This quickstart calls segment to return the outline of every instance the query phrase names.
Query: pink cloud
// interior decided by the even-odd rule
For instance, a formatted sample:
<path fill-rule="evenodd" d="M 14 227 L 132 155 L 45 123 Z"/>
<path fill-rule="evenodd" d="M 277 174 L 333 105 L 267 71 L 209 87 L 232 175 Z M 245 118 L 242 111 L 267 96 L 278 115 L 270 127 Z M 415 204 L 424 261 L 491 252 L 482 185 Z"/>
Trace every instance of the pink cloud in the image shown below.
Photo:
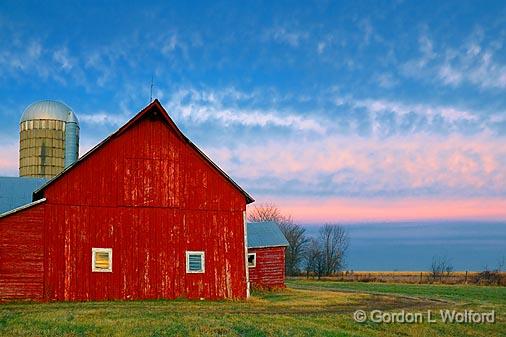
<path fill-rule="evenodd" d="M 19 158 L 18 141 L 6 140 L 8 141 L 2 140 L 2 146 L 0 146 L 0 175 L 13 176 L 17 176 L 18 174 Z"/>
<path fill-rule="evenodd" d="M 314 184 L 322 177 L 330 177 L 329 183 L 346 184 L 348 190 L 337 190 L 336 195 L 351 195 L 359 193 L 365 195 L 375 195 L 380 194 L 390 198 L 393 191 L 427 190 L 427 197 L 439 198 L 438 193 L 446 192 L 453 195 L 503 195 L 506 191 L 506 148 L 498 145 L 498 140 L 484 135 L 466 137 L 455 135 L 441 137 L 423 134 L 409 137 L 392 137 L 387 139 L 365 138 L 354 136 L 329 136 L 314 140 L 287 139 L 282 142 L 270 142 L 240 146 L 232 149 L 218 148 L 209 149 L 209 154 L 228 172 L 239 179 L 262 182 L 267 177 L 282 183 Z M 255 189 L 256 185 L 245 186 Z"/>
<path fill-rule="evenodd" d="M 260 202 L 269 201 L 276 203 L 284 213 L 292 215 L 296 221 L 304 223 L 374 221 L 404 221 L 427 220 L 452 220 L 473 219 L 506 220 L 506 198 L 458 199 L 420 199 L 414 198 L 389 200 L 379 199 L 333 198 L 324 199 L 320 198 L 286 198 L 264 197 L 259 199 Z"/>

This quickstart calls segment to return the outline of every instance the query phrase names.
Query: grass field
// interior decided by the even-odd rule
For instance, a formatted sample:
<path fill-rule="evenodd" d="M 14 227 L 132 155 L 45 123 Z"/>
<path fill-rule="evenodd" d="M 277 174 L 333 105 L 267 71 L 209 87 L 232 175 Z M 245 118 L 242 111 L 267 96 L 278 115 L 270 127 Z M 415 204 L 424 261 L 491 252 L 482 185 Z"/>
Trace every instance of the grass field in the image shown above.
<path fill-rule="evenodd" d="M 497 279 L 491 279 L 487 280 L 480 277 L 480 272 L 472 271 L 467 272 L 463 271 L 454 271 L 449 274 L 442 275 L 441 279 L 434 280 L 431 272 L 409 271 L 348 271 L 344 272 L 341 272 L 332 277 L 326 278 L 338 281 L 380 282 L 391 283 L 415 283 L 413 284 L 433 283 L 437 280 L 437 283 L 450 284 L 476 284 L 485 285 L 483 284 L 501 285 L 506 286 L 506 272 L 493 272 L 497 274 Z"/>
<path fill-rule="evenodd" d="M 294 280 L 287 281 L 288 289 L 274 292 L 256 292 L 249 301 L 220 301 L 216 302 L 180 300 L 170 301 L 161 300 L 153 301 L 67 303 L 12 303 L 0 305 L 0 336 L 397 336 L 506 336 L 506 287 L 494 287 L 426 285 L 406 285 L 396 284 Z M 353 313 L 358 309 L 369 311 L 374 309 L 398 312 L 401 308 L 409 312 L 423 312 L 427 310 L 447 309 L 484 311 L 495 310 L 497 323 L 493 324 L 445 324 L 441 322 L 413 324 L 358 323 L 353 320 Z"/>

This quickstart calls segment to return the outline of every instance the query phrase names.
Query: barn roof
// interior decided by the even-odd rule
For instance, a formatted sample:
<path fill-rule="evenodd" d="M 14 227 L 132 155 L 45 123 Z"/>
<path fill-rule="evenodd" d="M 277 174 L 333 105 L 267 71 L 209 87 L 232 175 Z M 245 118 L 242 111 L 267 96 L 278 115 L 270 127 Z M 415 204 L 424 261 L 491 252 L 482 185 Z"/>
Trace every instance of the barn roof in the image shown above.
<path fill-rule="evenodd" d="M 277 223 L 273 222 L 255 222 L 251 223 L 247 223 L 247 234 L 248 248 L 278 247 L 283 246 L 288 246 L 289 244 L 286 238 L 280 229 Z"/>
<path fill-rule="evenodd" d="M 86 153 L 75 162 L 62 171 L 62 172 L 51 179 L 37 190 L 33 192 L 33 196 L 34 200 L 42 198 L 44 189 L 57 180 L 67 172 L 77 166 L 90 155 L 105 144 L 110 140 L 121 135 L 124 131 L 128 129 L 139 120 L 150 113 L 156 114 L 159 112 L 164 119 L 186 143 L 190 145 L 200 156 L 212 166 L 227 180 L 238 190 L 245 196 L 247 204 L 254 202 L 254 199 L 234 181 L 216 164 L 201 150 L 186 137 L 171 119 L 168 114 L 159 101 L 156 99 L 147 106 L 120 128 Z"/>
<path fill-rule="evenodd" d="M 48 180 L 41 178 L 15 177 L 0 177 L 0 214 L 7 212 L 29 203 L 32 201 L 32 192 L 43 185 Z"/>

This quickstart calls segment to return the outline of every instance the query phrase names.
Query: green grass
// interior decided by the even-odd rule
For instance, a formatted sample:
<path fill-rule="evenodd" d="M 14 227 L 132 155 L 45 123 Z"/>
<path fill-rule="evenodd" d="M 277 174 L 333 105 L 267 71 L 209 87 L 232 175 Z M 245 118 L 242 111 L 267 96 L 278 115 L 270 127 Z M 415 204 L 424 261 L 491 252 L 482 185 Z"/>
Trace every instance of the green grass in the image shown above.
<path fill-rule="evenodd" d="M 182 336 L 377 336 L 506 336 L 506 299 L 505 288 L 465 286 L 429 286 L 318 281 L 290 280 L 288 284 L 290 288 L 282 291 L 268 292 L 255 292 L 252 298 L 246 301 L 196 301 L 178 300 L 172 301 L 160 300 L 152 301 L 65 303 L 9 303 L 0 305 L 0 336 Z M 485 325 L 429 323 L 415 324 L 402 324 L 356 323 L 352 318 L 353 312 L 358 309 L 369 310 L 378 309 L 390 311 L 406 310 L 412 312 L 436 310 L 440 308 L 484 310 L 491 309 L 497 310 L 497 323 Z M 433 298 L 448 300 L 452 302 L 431 302 Z M 344 293 L 339 290 L 353 291 Z"/>
<path fill-rule="evenodd" d="M 466 302 L 479 304 L 481 303 L 506 304 L 506 287 L 486 286 L 462 285 L 414 284 L 386 283 L 360 282 L 340 282 L 299 279 L 291 279 L 286 282 L 288 286 L 303 288 L 316 288 L 349 291 L 369 292 L 391 294 L 399 294 L 409 296 L 415 296 L 427 298 Z"/>

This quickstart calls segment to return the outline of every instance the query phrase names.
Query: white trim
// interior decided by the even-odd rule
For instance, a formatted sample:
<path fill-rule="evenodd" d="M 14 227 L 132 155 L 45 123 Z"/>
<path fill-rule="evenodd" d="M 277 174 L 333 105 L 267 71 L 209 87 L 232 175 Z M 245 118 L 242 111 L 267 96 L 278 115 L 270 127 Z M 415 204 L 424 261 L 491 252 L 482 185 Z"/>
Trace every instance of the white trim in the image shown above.
<path fill-rule="evenodd" d="M 205 255 L 204 251 L 186 251 L 186 272 L 189 273 L 205 273 Z M 201 258 L 201 266 L 202 266 L 201 270 L 195 271 L 190 270 L 189 261 L 190 254 L 191 255 L 199 255 Z"/>
<path fill-rule="evenodd" d="M 256 253 L 248 253 L 248 268 L 255 268 L 256 266 Z M 251 266 L 249 263 L 249 256 L 252 255 L 254 256 L 253 263 Z"/>
<path fill-rule="evenodd" d="M 246 211 L 243 211 L 243 217 L 244 237 L 244 248 L 245 264 L 246 284 L 246 298 L 250 298 L 250 281 L 249 277 L 248 256 L 248 246 L 247 225 L 247 220 Z"/>
<path fill-rule="evenodd" d="M 112 272 L 112 248 L 92 248 L 92 272 Z M 109 262 L 109 267 L 108 269 L 104 269 L 96 268 L 95 264 L 96 258 L 95 254 L 99 252 L 102 253 L 106 253 L 108 254 Z"/>
<path fill-rule="evenodd" d="M 32 202 L 18 207 L 8 211 L 0 214 L 0 218 L 4 217 L 22 210 L 36 205 L 46 201 L 46 198 L 43 198 Z"/>
<path fill-rule="evenodd" d="M 289 245 L 284 244 L 282 245 L 275 245 L 259 246 L 252 246 L 247 248 L 250 249 L 255 249 L 266 248 L 270 248 L 285 247 L 285 248 L 289 246 Z"/>

